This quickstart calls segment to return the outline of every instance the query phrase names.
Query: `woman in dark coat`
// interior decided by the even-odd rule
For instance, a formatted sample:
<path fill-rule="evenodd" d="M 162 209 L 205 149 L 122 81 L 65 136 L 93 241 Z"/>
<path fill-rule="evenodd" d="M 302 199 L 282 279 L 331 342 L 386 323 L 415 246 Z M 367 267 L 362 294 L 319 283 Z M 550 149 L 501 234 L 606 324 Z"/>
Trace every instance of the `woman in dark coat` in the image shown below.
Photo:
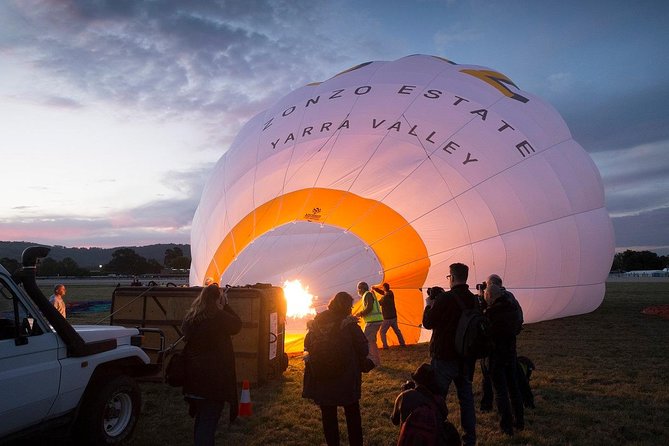
<path fill-rule="evenodd" d="M 350 445 L 363 445 L 363 439 L 359 401 L 361 397 L 361 366 L 365 363 L 368 353 L 368 343 L 356 319 L 351 314 L 353 299 L 351 295 L 345 292 L 338 292 L 328 305 L 328 309 L 320 313 L 308 325 L 309 330 L 305 338 L 305 350 L 310 353 L 305 354 L 305 367 L 303 397 L 311 399 L 321 408 L 324 435 L 328 446 L 339 445 L 339 429 L 337 419 L 337 406 L 344 406 Z M 318 337 L 324 334 L 336 340 L 337 349 L 331 354 L 340 357 L 334 361 L 337 365 L 337 372 L 328 376 L 320 376 L 312 360 L 316 355 L 314 351 L 319 343 Z"/>
<path fill-rule="evenodd" d="M 226 401 L 230 406 L 230 422 L 237 417 L 238 407 L 235 360 L 231 337 L 241 330 L 242 321 L 227 303 L 227 295 L 221 291 L 217 284 L 212 284 L 203 289 L 199 296 L 194 300 L 184 319 L 182 327 L 186 342 L 184 350 L 186 361 L 186 379 L 183 389 L 186 401 L 190 404 L 189 414 L 195 417 L 194 430 L 194 442 L 195 446 L 206 445 L 214 445 L 214 438 L 219 419 Z"/>

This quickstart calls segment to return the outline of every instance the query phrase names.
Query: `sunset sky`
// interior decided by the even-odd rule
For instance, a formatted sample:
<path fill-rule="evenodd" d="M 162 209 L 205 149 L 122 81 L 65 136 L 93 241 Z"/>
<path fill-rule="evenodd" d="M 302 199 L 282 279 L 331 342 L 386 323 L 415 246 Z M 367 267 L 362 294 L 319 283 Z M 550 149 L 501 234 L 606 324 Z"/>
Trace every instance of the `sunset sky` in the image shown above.
<path fill-rule="evenodd" d="M 522 89 L 545 99 L 561 113 L 576 139 L 592 156 L 604 180 L 607 207 L 614 222 L 617 249 L 647 249 L 669 255 L 669 1 L 484 1 L 440 0 L 398 1 L 327 1 L 37 0 L 0 1 L 0 240 L 28 241 L 72 247 L 189 243 L 191 221 L 210 171 L 246 121 L 284 95 L 309 82 L 322 81 L 343 70 L 369 60 L 393 60 L 415 53 L 443 56 L 458 63 L 484 65 L 506 74 Z"/>

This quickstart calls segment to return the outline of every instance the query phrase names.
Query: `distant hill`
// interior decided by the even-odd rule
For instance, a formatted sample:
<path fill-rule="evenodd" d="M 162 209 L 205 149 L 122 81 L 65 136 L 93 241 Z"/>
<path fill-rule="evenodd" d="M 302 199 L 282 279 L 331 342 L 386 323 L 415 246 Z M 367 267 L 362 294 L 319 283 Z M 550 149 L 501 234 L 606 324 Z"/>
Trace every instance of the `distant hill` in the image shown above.
<path fill-rule="evenodd" d="M 99 265 L 111 262 L 113 252 L 122 247 L 110 248 L 70 248 L 57 245 L 52 247 L 48 257 L 58 261 L 60 261 L 67 257 L 72 258 L 80 267 L 88 269 L 94 269 Z M 186 244 L 156 244 L 144 246 L 126 246 L 132 249 L 139 255 L 148 259 L 154 259 L 163 265 L 165 251 L 172 248 L 179 247 L 183 252 L 184 256 L 190 257 L 190 245 Z M 38 243 L 26 242 L 0 241 L 0 258 L 7 258 L 19 260 L 24 249 L 30 246 L 42 245 Z"/>

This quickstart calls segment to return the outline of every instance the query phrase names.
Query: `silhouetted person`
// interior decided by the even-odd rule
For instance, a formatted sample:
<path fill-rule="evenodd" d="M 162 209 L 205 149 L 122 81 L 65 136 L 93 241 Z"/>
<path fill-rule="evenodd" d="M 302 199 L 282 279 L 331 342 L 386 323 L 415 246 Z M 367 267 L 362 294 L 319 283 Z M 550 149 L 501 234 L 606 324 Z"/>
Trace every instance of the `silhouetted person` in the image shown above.
<path fill-rule="evenodd" d="M 218 285 L 213 284 L 201 290 L 198 297 L 194 300 L 183 321 L 182 328 L 186 343 L 184 350 L 186 361 L 186 380 L 182 390 L 189 405 L 189 414 L 195 418 L 194 429 L 194 442 L 195 446 L 214 445 L 214 439 L 219 419 L 226 401 L 230 406 L 230 421 L 234 421 L 238 413 L 238 404 L 235 359 L 231 336 L 240 332 L 243 322 L 227 303 L 227 295 L 221 291 Z"/>
<path fill-rule="evenodd" d="M 390 285 L 387 283 L 383 283 L 383 288 L 373 287 L 372 289 L 382 296 L 378 301 L 381 307 L 383 319 L 380 329 L 380 336 L 384 350 L 388 348 L 387 337 L 387 331 L 392 328 L 398 339 L 400 346 L 405 346 L 405 341 L 398 325 L 397 314 L 396 310 L 394 292 L 390 289 Z"/>
<path fill-rule="evenodd" d="M 494 397 L 492 380 L 490 372 L 490 357 L 480 359 L 480 363 L 482 375 L 482 395 L 480 403 L 480 410 L 483 412 L 488 412 L 492 410 Z M 518 310 L 517 317 L 518 317 L 517 326 L 518 332 L 523 325 L 523 315 L 521 307 L 514 295 L 503 286 L 502 278 L 496 274 L 491 274 L 486 281 L 486 288 L 493 284 L 497 285 L 501 290 L 502 294 L 512 301 L 516 306 Z M 479 290 L 480 298 L 484 308 L 488 307 L 484 297 L 485 288 Z"/>
<path fill-rule="evenodd" d="M 370 291 L 369 286 L 366 282 L 359 282 L 357 286 L 357 293 L 362 299 L 363 304 L 362 309 L 354 316 L 362 318 L 365 323 L 364 333 L 369 345 L 369 357 L 374 363 L 376 367 L 380 366 L 381 361 L 377 344 L 376 339 L 382 323 L 383 319 L 379 303 L 373 293 Z"/>
<path fill-rule="evenodd" d="M 450 264 L 450 274 L 446 277 L 449 281 L 450 290 L 442 293 L 431 292 L 427 299 L 423 315 L 423 327 L 432 330 L 430 345 L 430 354 L 439 392 L 446 398 L 451 382 L 455 384 L 460 407 L 461 424 L 465 433 L 462 438 L 465 445 L 476 445 L 476 422 L 472 386 L 472 382 L 475 359 L 463 358 L 457 353 L 455 345 L 455 336 L 458 323 L 462 311 L 457 300 L 466 308 L 474 308 L 478 303 L 477 297 L 470 291 L 466 282 L 468 277 L 468 266 L 461 263 Z"/>
<path fill-rule="evenodd" d="M 344 406 L 349 442 L 350 445 L 363 446 L 363 435 L 359 401 L 361 397 L 362 370 L 361 364 L 368 359 L 368 342 L 358 324 L 356 318 L 351 316 L 353 297 L 348 293 L 339 291 L 328 304 L 328 309 L 318 314 L 308 325 L 309 330 L 305 338 L 305 369 L 302 396 L 313 400 L 321 408 L 323 431 L 328 446 L 339 445 L 340 437 L 337 419 L 337 406 Z M 331 340 L 335 340 L 337 348 L 331 355 L 337 355 L 333 362 L 337 365 L 338 370 L 323 370 L 321 366 L 313 363 L 317 360 L 315 350 L 325 344 L 317 338 L 328 335 Z"/>
<path fill-rule="evenodd" d="M 513 435 L 514 430 L 524 430 L 524 410 L 522 397 L 518 388 L 516 373 L 517 362 L 516 343 L 518 312 L 515 304 L 508 295 L 503 294 L 501 287 L 493 283 L 486 287 L 484 294 L 487 305 L 485 313 L 489 321 L 494 344 L 493 350 L 489 358 L 490 371 L 498 414 L 500 415 L 500 428 L 507 435 Z"/>

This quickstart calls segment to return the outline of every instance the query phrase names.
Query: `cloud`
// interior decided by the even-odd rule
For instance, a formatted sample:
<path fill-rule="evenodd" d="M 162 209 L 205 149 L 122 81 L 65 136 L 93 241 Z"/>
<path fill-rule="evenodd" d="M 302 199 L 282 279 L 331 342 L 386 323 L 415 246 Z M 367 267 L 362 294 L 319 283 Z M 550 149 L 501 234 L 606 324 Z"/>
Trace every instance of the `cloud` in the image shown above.
<path fill-rule="evenodd" d="M 8 219 L 0 219 L 0 231 L 3 235 L 3 240 L 23 240 L 50 245 L 56 245 L 84 247 L 112 247 L 126 245 L 145 245 L 155 243 L 189 243 L 190 225 L 195 206 L 192 200 L 168 200 L 155 202 L 122 213 L 99 218 L 85 219 L 50 215 L 27 219 L 16 218 Z"/>
<path fill-rule="evenodd" d="M 435 47 L 437 51 L 443 54 L 448 53 L 451 49 L 455 48 L 464 43 L 480 41 L 485 37 L 485 34 L 472 28 L 466 28 L 460 24 L 455 24 L 445 31 L 438 31 L 433 37 Z"/>
<path fill-rule="evenodd" d="M 188 197 L 192 200 L 195 199 L 199 201 L 200 195 L 206 182 L 211 177 L 211 172 L 214 166 L 213 163 L 210 165 L 204 165 L 183 171 L 172 171 L 165 173 L 162 181 L 166 186 L 182 195 Z"/>
<path fill-rule="evenodd" d="M 116 213 L 107 217 L 105 220 L 110 222 L 111 226 L 116 227 L 151 228 L 161 231 L 168 231 L 179 230 L 190 226 L 198 201 L 190 197 L 186 199 L 170 199 L 153 201 L 128 210 Z"/>
<path fill-rule="evenodd" d="M 596 85 L 587 84 L 574 77 L 570 88 L 560 92 L 551 100 L 559 110 L 569 127 L 574 138 L 590 152 L 594 152 L 620 149 L 668 140 L 669 136 L 669 84 L 664 80 L 653 82 L 639 82 L 631 88 L 622 89 L 620 85 L 611 91 L 599 91 Z"/>
<path fill-rule="evenodd" d="M 243 124 L 283 95 L 310 82 L 323 80 L 368 58 L 371 47 L 376 54 L 391 53 L 392 44 L 369 34 L 375 19 L 362 13 L 351 16 L 343 5 L 306 1 L 234 1 L 230 2 L 165 0 L 158 1 L 52 1 L 35 0 L 28 2 L 0 3 L 0 29 L 11 29 L 11 33 L 0 31 L 0 50 L 15 67 L 31 67 L 25 72 L 40 80 L 15 93 L 16 99 L 68 108 L 104 106 L 115 111 L 120 119 L 135 120 L 141 114 L 155 122 L 189 122 L 200 128 L 204 143 L 188 148 L 212 151 L 228 147 Z M 341 33 L 341 23 L 351 24 L 350 32 Z"/>
<path fill-rule="evenodd" d="M 416 32 L 385 32 L 383 15 L 388 12 L 347 2 L 256 0 L 243 1 L 183 0 L 140 1 L 134 0 L 16 0 L 0 2 L 0 53 L 7 67 L 1 93 L 18 103 L 38 104 L 59 115 L 54 124 L 68 116 L 98 114 L 139 125 L 151 122 L 152 138 L 132 146 L 135 163 L 154 164 L 153 148 L 180 145 L 193 161 L 173 157 L 163 150 L 159 156 L 189 170 L 169 172 L 161 177 L 148 167 L 134 177 L 151 178 L 146 190 L 159 190 L 159 201 L 140 206 L 136 195 L 131 209 L 93 219 L 48 215 L 37 219 L 37 207 L 16 206 L 15 226 L 37 237 L 57 231 L 77 244 L 96 239 L 111 243 L 124 237 L 147 241 L 157 237 L 187 237 L 189 223 L 210 169 L 201 164 L 191 169 L 191 163 L 214 163 L 242 126 L 251 117 L 291 91 L 313 81 L 320 81 L 363 61 L 396 58 L 426 44 L 415 45 Z M 600 39 L 584 40 L 593 32 L 592 19 L 602 16 L 597 10 L 574 18 L 572 8 L 560 8 L 569 20 L 536 20 L 517 14 L 526 10 L 505 4 L 498 7 L 471 9 L 470 4 L 448 0 L 449 13 L 432 29 L 422 20 L 428 48 L 431 29 L 442 30 L 432 35 L 435 53 L 460 55 L 453 60 L 510 67 L 528 75 L 525 85 L 538 73 L 542 82 L 537 90 L 556 106 L 569 125 L 576 140 L 592 154 L 604 178 L 608 208 L 615 218 L 636 218 L 667 206 L 664 191 L 669 190 L 666 172 L 669 167 L 669 88 L 659 59 L 653 71 L 628 56 L 641 54 L 635 38 L 612 39 L 617 51 L 599 46 Z M 104 179 L 91 184 L 117 182 L 106 197 L 130 197 L 118 172 L 128 173 L 134 165 L 111 171 L 107 148 L 94 156 L 107 170 Z M 47 203 L 58 203 L 70 195 L 51 187 L 39 196 Z M 74 147 L 72 138 L 64 138 L 64 150 L 51 141 L 52 152 L 62 156 Z M 657 29 L 661 15 L 654 12 L 657 24 L 630 29 L 630 37 Z M 565 40 L 555 41 L 552 26 L 564 34 L 564 26 L 570 27 Z M 661 38 L 645 45 L 662 56 Z M 116 131 L 119 146 L 136 134 Z M 416 25 L 410 13 L 402 23 L 409 29 Z M 83 129 L 103 136 L 105 126 Z M 180 125 L 189 130 L 171 133 L 164 130 Z M 638 63 L 638 68 L 631 75 L 622 69 Z M 138 227 L 120 228 L 121 221 L 130 222 Z M 503 35 L 494 24 L 507 23 Z M 3 237 L 9 227 L 0 219 Z M 617 19 L 626 22 L 627 16 L 619 11 Z M 102 141 L 95 141 L 92 150 L 103 146 Z M 608 28 L 603 27 L 596 35 L 603 37 Z M 47 188 L 43 181 L 30 187 Z M 101 201 L 116 205 L 115 198 Z M 62 127 L 64 135 L 76 133 Z M 168 142 L 163 134 L 176 135 Z M 528 30 L 520 20 L 533 24 Z M 55 161 L 40 159 L 49 166 Z M 425 6 L 441 3 L 425 1 Z"/>
<path fill-rule="evenodd" d="M 669 188 L 669 176 L 667 172 L 669 165 L 669 139 L 657 143 L 640 145 L 623 149 L 597 152 L 591 154 L 601 174 L 606 193 L 606 201 L 607 207 L 612 216 L 620 216 L 663 208 L 669 205 L 669 197 L 666 192 Z"/>
<path fill-rule="evenodd" d="M 262 1 L 236 2 L 188 2 L 164 0 L 159 2 L 113 1 L 64 1 L 56 5 L 47 1 L 16 2 L 12 8 L 6 6 L 7 22 L 22 24 L 21 39 L 13 41 L 15 54 L 22 54 L 34 65 L 94 98 L 115 101 L 122 105 L 173 113 L 215 114 L 219 120 L 229 114 L 242 115 L 244 120 L 278 96 L 314 80 L 319 80 L 356 63 L 368 38 L 355 40 L 356 36 L 338 33 L 336 41 L 321 22 L 328 22 L 326 14 L 333 11 L 331 7 L 306 1 L 290 2 Z"/>
<path fill-rule="evenodd" d="M 213 166 L 204 164 L 187 170 L 166 172 L 163 178 L 163 183 L 176 192 L 180 198 L 171 198 L 154 200 L 129 209 L 114 212 L 98 218 L 82 218 L 58 215 L 22 216 L 0 219 L 0 232 L 3 236 L 3 240 L 24 240 L 51 245 L 111 247 L 127 245 L 145 245 L 155 243 L 189 243 L 192 218 L 199 203 L 201 192 Z M 32 206 L 21 206 L 25 210 L 32 210 Z"/>
<path fill-rule="evenodd" d="M 548 78 L 548 87 L 551 92 L 558 94 L 560 94 L 570 90 L 572 88 L 574 81 L 573 75 L 570 73 L 553 73 Z"/>
<path fill-rule="evenodd" d="M 616 245 L 619 250 L 629 249 L 636 250 L 651 250 L 656 252 L 661 255 L 669 255 L 669 206 L 662 208 L 633 215 L 612 218 L 612 221 L 616 236 Z"/>
<path fill-rule="evenodd" d="M 43 103 L 48 106 L 59 108 L 68 108 L 75 109 L 82 108 L 83 104 L 71 98 L 53 96 L 44 98 Z"/>

